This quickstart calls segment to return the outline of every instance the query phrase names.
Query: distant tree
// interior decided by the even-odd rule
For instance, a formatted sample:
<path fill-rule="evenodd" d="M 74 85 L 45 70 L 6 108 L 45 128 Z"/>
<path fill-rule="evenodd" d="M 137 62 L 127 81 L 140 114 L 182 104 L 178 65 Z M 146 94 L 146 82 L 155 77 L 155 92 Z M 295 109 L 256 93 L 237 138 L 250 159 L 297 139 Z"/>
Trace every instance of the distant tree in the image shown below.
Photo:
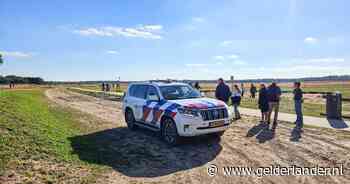
<path fill-rule="evenodd" d="M 0 64 L 3 64 L 3 61 L 1 53 L 0 56 Z"/>
<path fill-rule="evenodd" d="M 11 82 L 13 82 L 17 84 L 44 84 L 45 82 L 42 78 L 38 77 L 22 77 L 13 75 L 3 76 L 0 75 L 0 84 L 7 84 Z"/>

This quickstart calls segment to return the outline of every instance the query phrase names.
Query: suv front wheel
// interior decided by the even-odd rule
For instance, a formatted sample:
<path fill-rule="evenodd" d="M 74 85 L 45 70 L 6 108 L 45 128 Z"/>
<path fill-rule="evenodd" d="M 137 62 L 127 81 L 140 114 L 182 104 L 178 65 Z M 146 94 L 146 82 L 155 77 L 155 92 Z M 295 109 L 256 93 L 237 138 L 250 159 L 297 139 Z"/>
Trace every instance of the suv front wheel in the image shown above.
<path fill-rule="evenodd" d="M 170 145 L 177 145 L 180 141 L 180 136 L 178 134 L 177 130 L 176 125 L 173 120 L 169 118 L 165 118 L 162 122 L 163 123 L 162 130 L 162 136 L 164 140 L 165 141 Z"/>
<path fill-rule="evenodd" d="M 133 114 L 132 110 L 128 109 L 127 109 L 125 113 L 125 121 L 126 119 L 127 126 L 130 130 L 134 130 L 136 128 L 134 115 Z"/>

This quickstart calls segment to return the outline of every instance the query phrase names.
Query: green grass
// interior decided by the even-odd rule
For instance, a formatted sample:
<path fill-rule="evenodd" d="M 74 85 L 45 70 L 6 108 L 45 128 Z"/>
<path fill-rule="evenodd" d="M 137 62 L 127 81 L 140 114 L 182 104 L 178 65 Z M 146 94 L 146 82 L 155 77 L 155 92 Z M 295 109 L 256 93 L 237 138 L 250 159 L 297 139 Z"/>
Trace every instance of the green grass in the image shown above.
<path fill-rule="evenodd" d="M 325 117 L 321 115 L 321 113 L 325 113 L 326 109 L 326 107 L 325 103 L 313 103 L 305 101 L 303 104 L 303 111 L 304 115 L 320 117 Z M 290 113 L 294 114 L 295 113 L 294 108 L 294 101 L 290 98 L 286 97 L 282 97 L 282 99 L 280 103 L 280 112 Z M 255 99 L 244 97 L 241 103 L 241 107 L 257 109 L 258 107 L 257 103 L 258 103 L 257 98 Z M 350 107 L 349 105 L 345 105 L 345 102 L 343 102 L 343 111 L 350 112 Z"/>
<path fill-rule="evenodd" d="M 344 98 L 350 98 L 350 85 L 348 84 L 329 84 L 325 83 L 315 86 L 307 86 L 303 87 L 303 90 L 306 92 L 334 92 L 338 91 L 341 92 Z M 294 90 L 293 89 L 292 85 L 291 87 L 282 87 L 282 90 L 286 90 L 290 91 Z"/>
<path fill-rule="evenodd" d="M 23 164 L 29 161 L 49 162 L 54 165 L 57 164 L 69 165 L 68 168 L 73 170 L 83 168 L 89 170 L 98 166 L 91 166 L 79 160 L 78 156 L 72 153 L 73 150 L 69 138 L 79 135 L 87 129 L 82 127 L 75 117 L 76 115 L 73 111 L 51 105 L 49 103 L 40 89 L 33 90 L 0 91 L 0 176 L 8 171 L 12 169 L 19 172 L 23 172 L 22 175 L 26 176 L 29 182 L 31 177 L 34 177 L 35 173 L 28 174 L 30 168 L 18 169 L 23 167 Z M 78 183 L 88 180 L 96 173 L 91 172 L 79 179 Z M 49 181 L 56 181 L 60 175 L 56 176 L 57 172 L 54 176 L 50 176 Z M 47 180 L 48 174 L 43 174 L 42 181 Z M 62 171 L 64 176 L 69 176 Z"/>

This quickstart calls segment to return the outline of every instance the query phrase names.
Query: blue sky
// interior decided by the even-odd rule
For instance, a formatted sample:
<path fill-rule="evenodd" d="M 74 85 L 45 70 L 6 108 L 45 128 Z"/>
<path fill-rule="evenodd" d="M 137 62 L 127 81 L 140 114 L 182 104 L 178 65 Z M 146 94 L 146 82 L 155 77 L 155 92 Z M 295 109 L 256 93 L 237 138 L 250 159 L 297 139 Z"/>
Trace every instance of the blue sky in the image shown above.
<path fill-rule="evenodd" d="M 275 78 L 284 77 L 288 78 L 312 76 L 350 74 L 349 52 L 350 48 L 349 0 L 307 0 L 217 0 L 112 0 L 90 1 L 76 0 L 72 1 L 56 0 L 49 1 L 43 0 L 30 1 L 16 0 L 0 0 L 0 52 L 6 62 L 0 66 L 0 75 L 15 74 L 25 76 L 39 76 L 47 80 L 114 80 L 119 76 L 124 80 L 142 80 L 172 78 L 181 79 L 216 79 L 221 76 L 228 79 L 231 74 L 237 79 L 260 78 L 270 77 Z"/>

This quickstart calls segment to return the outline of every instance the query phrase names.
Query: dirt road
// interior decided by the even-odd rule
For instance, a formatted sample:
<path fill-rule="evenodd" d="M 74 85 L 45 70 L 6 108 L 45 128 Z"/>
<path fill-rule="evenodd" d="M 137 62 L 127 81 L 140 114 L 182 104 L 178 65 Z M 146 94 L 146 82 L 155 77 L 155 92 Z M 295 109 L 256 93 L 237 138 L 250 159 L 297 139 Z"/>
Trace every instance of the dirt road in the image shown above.
<path fill-rule="evenodd" d="M 348 168 L 350 164 L 350 134 L 346 132 L 317 128 L 305 128 L 304 132 L 300 137 L 288 123 L 280 122 L 275 133 L 270 130 L 264 125 L 259 124 L 256 118 L 246 116 L 241 120 L 234 122 L 230 128 L 221 139 L 210 136 L 205 136 L 184 140 L 182 145 L 175 147 L 169 147 L 159 139 L 156 133 L 144 130 L 130 131 L 126 128 L 121 110 L 121 103 L 103 100 L 92 97 L 57 89 L 52 89 L 45 91 L 48 98 L 60 105 L 67 106 L 93 115 L 104 120 L 106 124 L 101 124 L 96 130 L 71 140 L 74 152 L 82 160 L 92 163 L 107 166 L 112 168 L 101 177 L 101 183 L 191 183 L 197 184 L 201 183 L 350 183 L 350 173 Z M 294 165 L 301 167 L 339 167 L 343 164 L 344 171 L 343 176 L 225 176 L 222 170 L 223 166 L 242 167 L 251 167 L 261 171 L 260 167 L 280 166 L 287 167 Z M 214 163 L 218 168 L 218 174 L 212 177 L 207 174 L 207 167 Z M 77 143 L 86 142 L 87 144 L 81 145 Z"/>

